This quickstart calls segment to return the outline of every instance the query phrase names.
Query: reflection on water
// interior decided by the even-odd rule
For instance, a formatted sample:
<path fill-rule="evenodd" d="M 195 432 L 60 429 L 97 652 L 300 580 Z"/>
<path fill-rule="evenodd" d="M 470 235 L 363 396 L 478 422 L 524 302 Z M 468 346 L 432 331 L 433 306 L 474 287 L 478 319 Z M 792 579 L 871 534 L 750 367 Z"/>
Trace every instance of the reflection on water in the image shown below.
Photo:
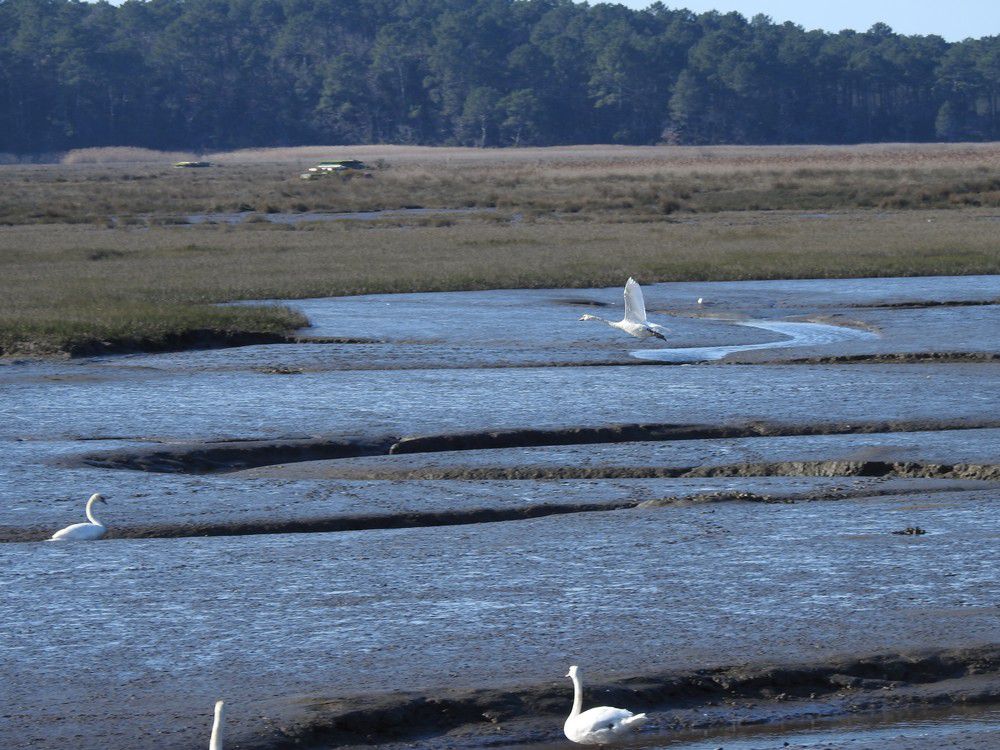
<path fill-rule="evenodd" d="M 981 748 L 1000 746 L 1000 711 L 993 709 L 958 711 L 951 709 L 946 712 L 932 711 L 930 717 L 920 716 L 907 720 L 894 721 L 892 715 L 865 720 L 842 721 L 803 727 L 794 726 L 734 729 L 728 732 L 706 731 L 697 739 L 690 738 L 664 742 L 642 742 L 641 747 L 649 749 L 660 748 L 667 750 L 704 750 L 711 747 L 723 747 L 727 750 L 783 750 L 787 747 L 797 750 L 820 748 L 824 750 L 854 750 L 860 747 L 925 750 L 961 746 Z"/>
<path fill-rule="evenodd" d="M 631 355 L 640 359 L 670 362 L 695 362 L 721 359 L 730 354 L 748 351 L 794 347 L 812 347 L 857 340 L 873 340 L 879 337 L 872 332 L 841 326 L 803 322 L 750 320 L 737 322 L 741 325 L 771 331 L 788 337 L 781 341 L 751 344 L 708 347 L 664 348 L 632 351 Z"/>

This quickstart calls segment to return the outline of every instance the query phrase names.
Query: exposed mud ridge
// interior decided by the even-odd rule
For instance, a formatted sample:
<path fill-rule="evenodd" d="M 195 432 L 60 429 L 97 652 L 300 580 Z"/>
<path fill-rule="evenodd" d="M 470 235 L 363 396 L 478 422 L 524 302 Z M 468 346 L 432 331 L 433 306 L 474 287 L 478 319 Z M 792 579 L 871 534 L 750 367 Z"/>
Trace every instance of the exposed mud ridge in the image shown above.
<path fill-rule="evenodd" d="M 892 353 L 837 355 L 788 359 L 782 359 L 781 364 L 808 364 L 812 365 L 827 364 L 912 364 L 935 363 L 984 363 L 1000 361 L 1000 353 L 994 352 L 902 352 Z M 735 361 L 727 364 L 737 364 Z"/>
<path fill-rule="evenodd" d="M 620 424 L 597 427 L 575 427 L 552 429 L 529 428 L 403 437 L 385 437 L 360 440 L 340 437 L 275 440 L 254 440 L 167 444 L 139 449 L 124 449 L 88 454 L 61 460 L 61 465 L 124 469 L 168 473 L 203 473 L 224 472 L 287 463 L 363 456 L 583 444 L 762 437 L 862 434 L 999 428 L 1000 420 L 911 420 L 905 421 L 800 424 L 761 422 L 726 425 L 683 424 Z"/>
<path fill-rule="evenodd" d="M 124 449 L 86 455 L 69 461 L 71 465 L 85 465 L 103 468 L 120 468 L 163 473 L 208 473 L 228 471 L 278 464 L 351 457 L 385 455 L 395 439 L 375 439 L 370 441 L 342 439 L 309 438 L 296 440 L 238 441 L 173 444 L 135 450 Z"/>
<path fill-rule="evenodd" d="M 663 441 L 757 437 L 772 437 L 888 433 L 991 428 L 1000 427 L 999 420 L 979 420 L 930 421 L 910 420 L 902 421 L 797 424 L 764 422 L 724 425 L 686 424 L 620 424 L 597 427 L 575 427 L 556 429 L 538 429 L 532 428 L 404 437 L 390 447 L 390 454 L 417 453 L 580 444 Z"/>
<path fill-rule="evenodd" d="M 556 515 L 638 509 L 647 509 L 730 502 L 741 502 L 767 504 L 794 504 L 804 502 L 824 502 L 900 495 L 899 488 L 878 489 L 869 487 L 852 490 L 818 490 L 800 493 L 770 494 L 736 491 L 720 491 L 660 497 L 642 501 L 626 500 L 589 503 L 555 504 L 544 503 L 515 507 L 438 511 L 418 511 L 389 514 L 345 514 L 329 517 L 292 519 L 257 519 L 249 521 L 154 524 L 112 527 L 105 539 L 189 538 L 196 537 L 320 533 L 464 525 L 524 520 Z M 12 543 L 46 541 L 51 535 L 51 528 L 0 526 L 0 543 Z M 921 488 L 921 495 L 957 491 L 954 486 Z"/>
<path fill-rule="evenodd" d="M 802 502 L 836 501 L 840 500 L 894 496 L 900 496 L 901 492 L 897 487 L 884 490 L 865 488 L 854 490 L 818 490 L 802 493 L 769 494 L 741 491 L 717 491 L 688 495 L 666 496 L 643 501 L 637 504 L 636 508 L 650 508 L 673 507 L 718 503 L 741 502 L 768 504 L 794 504 Z M 921 494 L 927 494 L 938 491 L 954 491 L 954 487 L 940 488 L 921 488 Z"/>
<path fill-rule="evenodd" d="M 876 711 L 903 704 L 1000 703 L 1000 646 L 990 645 L 972 648 L 911 653 L 890 653 L 857 658 L 838 658 L 815 664 L 735 666 L 624 677 L 612 683 L 590 684 L 586 689 L 588 704 L 626 705 L 636 711 L 664 711 L 685 709 L 731 699 L 780 701 L 855 696 L 854 707 Z M 550 732 L 557 732 L 572 700 L 567 680 L 507 689 L 445 690 L 433 693 L 395 692 L 388 694 L 346 696 L 326 701 L 308 701 L 306 714 L 275 724 L 268 734 L 245 746 L 254 750 L 282 750 L 417 740 L 463 727 L 495 729 L 494 725 L 542 719 Z M 976 690 L 963 690 L 954 682 L 933 693 L 927 687 L 964 678 L 976 683 Z M 923 688 L 907 695 L 908 687 Z"/>
<path fill-rule="evenodd" d="M 108 530 L 105 539 L 185 538 L 195 537 L 315 533 L 432 527 L 512 521 L 575 513 L 629 509 L 636 507 L 636 503 L 631 501 L 619 502 L 527 505 L 511 508 L 480 508 L 457 511 L 433 511 L 390 514 L 354 514 L 323 518 L 273 519 L 236 522 L 174 524 L 154 524 L 138 526 L 116 526 Z M 52 529 L 6 527 L 0 526 L 0 543 L 44 541 L 51 536 Z"/>
<path fill-rule="evenodd" d="M 801 477 L 866 477 L 912 479 L 959 479 L 979 481 L 1000 481 L 1000 464 L 939 464 L 910 461 L 897 462 L 875 461 L 827 460 L 816 461 L 761 463 L 695 467 L 681 476 L 693 478 L 776 476 Z"/>
<path fill-rule="evenodd" d="M 680 467 L 635 466 L 603 466 L 593 467 L 559 466 L 489 467 L 480 468 L 458 467 L 433 467 L 417 469 L 349 470 L 336 474 L 340 478 L 350 479 L 437 480 L 519 480 L 694 478 L 743 477 L 861 477 L 915 479 L 956 479 L 993 481 L 1000 480 L 1000 465 L 968 464 L 934 464 L 910 461 L 904 462 L 825 460 Z"/>
<path fill-rule="evenodd" d="M 156 353 L 226 348 L 259 345 L 286 344 L 360 344 L 383 343 L 379 340 L 353 337 L 307 337 L 277 333 L 237 331 L 222 331 L 210 329 L 195 329 L 178 333 L 169 333 L 157 338 L 139 337 L 127 337 L 105 340 L 90 340 L 71 345 L 64 351 L 71 359 L 116 354 Z M 5 353 L 0 348 L 0 357 Z"/>
<path fill-rule="evenodd" d="M 846 308 L 877 309 L 917 309 L 939 307 L 958 307 L 991 306 L 1000 305 L 1000 298 L 989 300 L 932 300 L 891 302 L 872 304 L 856 303 L 842 305 Z"/>

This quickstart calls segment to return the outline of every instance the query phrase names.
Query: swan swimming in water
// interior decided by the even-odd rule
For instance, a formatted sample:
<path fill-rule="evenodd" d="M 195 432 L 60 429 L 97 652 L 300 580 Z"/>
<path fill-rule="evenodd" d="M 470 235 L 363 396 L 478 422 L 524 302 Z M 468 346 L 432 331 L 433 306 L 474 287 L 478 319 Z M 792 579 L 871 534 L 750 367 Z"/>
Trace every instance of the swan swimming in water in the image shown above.
<path fill-rule="evenodd" d="M 583 315 L 579 320 L 595 320 L 603 322 L 632 336 L 639 338 L 655 337 L 665 341 L 667 329 L 647 321 L 644 299 L 640 286 L 631 276 L 626 283 L 624 290 L 625 308 L 624 318 L 620 321 L 611 321 L 589 314 Z"/>
<path fill-rule="evenodd" d="M 574 687 L 574 701 L 571 713 L 564 724 L 564 732 L 567 738 L 575 743 L 594 745 L 608 745 L 622 740 L 648 719 L 645 713 L 635 714 L 627 710 L 605 706 L 591 708 L 581 714 L 582 702 L 582 688 L 577 666 L 571 666 L 566 676 L 572 679 Z"/>
<path fill-rule="evenodd" d="M 71 540 L 96 540 L 102 538 L 108 529 L 92 514 L 92 507 L 95 502 L 108 503 L 101 494 L 94 493 L 89 499 L 86 505 L 86 513 L 89 523 L 80 523 L 71 525 L 56 532 L 50 539 L 52 541 Z"/>
<path fill-rule="evenodd" d="M 220 700 L 215 703 L 215 712 L 209 748 L 209 750 L 223 750 L 223 733 L 224 711 L 224 701 Z"/>

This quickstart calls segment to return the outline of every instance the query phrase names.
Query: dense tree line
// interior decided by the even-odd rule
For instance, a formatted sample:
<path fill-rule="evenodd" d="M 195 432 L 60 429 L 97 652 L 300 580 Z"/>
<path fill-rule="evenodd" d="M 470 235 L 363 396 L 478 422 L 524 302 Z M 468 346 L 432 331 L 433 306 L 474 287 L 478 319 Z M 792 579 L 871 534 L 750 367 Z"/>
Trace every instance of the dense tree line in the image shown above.
<path fill-rule="evenodd" d="M 396 143 L 494 145 L 581 143 L 846 143 L 884 141 L 1000 140 L 1000 35 L 950 44 L 937 36 L 900 36 L 881 23 L 864 32 L 828 33 L 736 14 L 694 13 L 657 3 L 645 10 L 555 0 L 130 0 L 119 6 L 75 0 L 0 0 L 0 151 L 23 153 L 105 145 L 206 149 L 313 143 L 391 142 Z"/>

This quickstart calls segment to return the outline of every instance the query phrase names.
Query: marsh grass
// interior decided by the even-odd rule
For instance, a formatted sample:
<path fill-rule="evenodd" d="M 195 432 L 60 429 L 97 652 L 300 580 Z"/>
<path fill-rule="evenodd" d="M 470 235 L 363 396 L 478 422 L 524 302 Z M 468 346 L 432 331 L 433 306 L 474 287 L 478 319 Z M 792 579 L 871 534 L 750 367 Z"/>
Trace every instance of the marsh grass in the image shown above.
<path fill-rule="evenodd" d="M 121 349 L 153 349 L 184 345 L 193 333 L 232 339 L 243 333 L 284 333 L 306 324 L 299 315 L 279 306 L 213 307 L 212 303 L 233 300 L 298 298 L 349 294 L 503 288 L 617 286 L 631 274 L 641 281 L 1000 273 L 1000 246 L 996 241 L 997 225 L 989 211 L 967 209 L 915 211 L 848 211 L 820 217 L 791 212 L 738 212 L 651 221 L 605 221 L 587 216 L 568 222 L 547 215 L 519 221 L 471 216 L 434 225 L 426 216 L 411 224 L 384 221 L 313 224 L 297 227 L 269 224 L 162 226 L 149 228 L 42 225 L 9 227 L 0 232 L 0 346 L 6 355 L 74 353 Z"/>
<path fill-rule="evenodd" d="M 0 314 L 0 354 L 7 356 L 48 356 L 58 354 L 76 355 L 126 351 L 152 351 L 216 345 L 234 342 L 251 342 L 271 336 L 277 338 L 308 323 L 302 315 L 281 306 L 252 306 L 220 307 L 172 302 L 148 303 L 132 299 L 85 300 L 71 294 L 54 302 L 47 309 L 14 316 Z"/>
<path fill-rule="evenodd" d="M 615 149 L 610 147 L 498 150 L 371 147 L 244 152 L 210 157 L 222 166 L 197 170 L 173 170 L 166 158 L 160 163 L 0 166 L 0 223 L 87 223 L 180 220 L 191 214 L 244 211 L 258 212 L 364 211 L 418 206 L 436 208 L 491 207 L 520 212 L 577 214 L 629 220 L 675 214 L 746 210 L 826 210 L 846 208 L 942 208 L 960 206 L 1000 206 L 1000 144 L 941 144 L 921 146 L 795 147 L 660 147 Z M 387 164 L 373 171 L 374 179 L 300 180 L 301 165 L 291 162 L 292 155 L 328 156 L 336 151 Z"/>
<path fill-rule="evenodd" d="M 848 147 L 575 147 L 493 150 L 370 146 L 251 151 L 207 155 L 219 167 L 181 171 L 168 165 L 181 155 L 109 149 L 71 155 L 63 165 L 0 165 L 0 354 L 21 355 L 166 348 L 239 341 L 287 332 L 306 323 L 299 315 L 279 306 L 215 307 L 214 302 L 369 293 L 550 286 L 617 286 L 631 274 L 641 281 L 985 273 L 1000 273 L 997 225 L 983 207 L 1000 207 L 1000 144 L 891 145 Z M 409 207 L 492 209 L 469 214 L 385 216 L 366 221 L 277 224 L 266 219 L 272 213 L 369 211 Z M 303 163 L 346 156 L 377 164 L 373 179 L 300 180 Z M 237 225 L 190 222 L 193 214 L 252 212 Z"/>

